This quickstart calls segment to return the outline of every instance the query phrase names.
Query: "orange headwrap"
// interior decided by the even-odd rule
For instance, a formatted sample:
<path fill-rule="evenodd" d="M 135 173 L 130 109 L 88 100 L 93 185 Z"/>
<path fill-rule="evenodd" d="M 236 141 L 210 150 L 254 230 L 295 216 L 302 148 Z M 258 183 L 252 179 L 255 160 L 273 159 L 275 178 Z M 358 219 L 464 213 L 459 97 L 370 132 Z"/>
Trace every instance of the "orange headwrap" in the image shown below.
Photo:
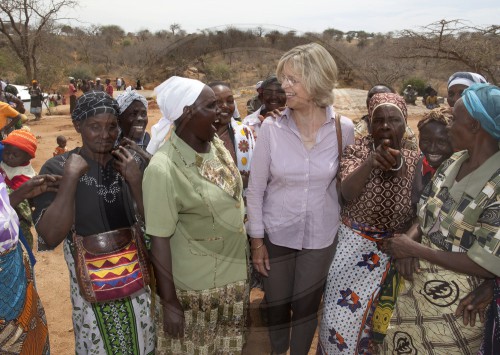
<path fill-rule="evenodd" d="M 28 131 L 21 129 L 18 130 L 15 130 L 8 135 L 7 138 L 2 141 L 3 145 L 8 144 L 16 147 L 24 151 L 29 154 L 34 159 L 37 146 L 37 141 L 35 135 Z"/>

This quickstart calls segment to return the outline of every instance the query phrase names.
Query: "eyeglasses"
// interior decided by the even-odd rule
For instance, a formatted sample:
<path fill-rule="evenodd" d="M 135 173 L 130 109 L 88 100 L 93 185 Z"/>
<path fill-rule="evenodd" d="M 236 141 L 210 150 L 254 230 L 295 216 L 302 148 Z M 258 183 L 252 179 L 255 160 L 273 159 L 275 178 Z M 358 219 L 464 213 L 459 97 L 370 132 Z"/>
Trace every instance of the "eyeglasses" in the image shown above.
<path fill-rule="evenodd" d="M 284 76 L 283 75 L 280 79 L 280 80 L 283 86 L 284 82 L 285 84 L 285 80 L 291 86 L 293 86 L 301 82 L 292 77 Z"/>

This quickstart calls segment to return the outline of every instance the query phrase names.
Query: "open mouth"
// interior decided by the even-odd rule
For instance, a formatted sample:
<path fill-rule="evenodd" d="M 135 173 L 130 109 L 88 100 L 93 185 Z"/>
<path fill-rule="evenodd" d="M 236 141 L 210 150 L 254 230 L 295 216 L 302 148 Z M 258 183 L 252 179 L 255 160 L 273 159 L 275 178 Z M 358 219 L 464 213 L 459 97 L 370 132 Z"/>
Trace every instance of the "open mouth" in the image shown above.
<path fill-rule="evenodd" d="M 429 154 L 428 153 L 427 158 L 430 163 L 435 163 L 439 162 L 442 158 L 444 156 L 440 155 L 434 154 Z"/>

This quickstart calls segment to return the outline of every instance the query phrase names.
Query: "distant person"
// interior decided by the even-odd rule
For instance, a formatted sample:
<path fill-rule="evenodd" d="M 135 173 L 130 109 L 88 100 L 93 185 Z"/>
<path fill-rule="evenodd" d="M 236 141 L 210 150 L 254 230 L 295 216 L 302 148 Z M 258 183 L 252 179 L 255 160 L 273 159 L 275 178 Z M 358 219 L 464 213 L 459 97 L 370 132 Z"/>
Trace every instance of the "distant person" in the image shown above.
<path fill-rule="evenodd" d="M 86 93 L 91 90 L 91 89 L 90 85 L 89 80 L 84 79 L 82 80 L 81 81 L 79 87 L 82 92 L 85 93 Z"/>
<path fill-rule="evenodd" d="M 9 93 L 15 96 L 16 98 L 19 94 L 19 92 L 18 90 L 15 86 L 10 84 L 8 80 L 5 81 L 6 85 L 5 89 L 4 89 L 6 93 Z"/>
<path fill-rule="evenodd" d="M 109 96 L 113 97 L 113 86 L 111 85 L 111 81 L 110 79 L 106 79 L 105 81 L 106 87 L 105 86 L 105 91 Z"/>
<path fill-rule="evenodd" d="M 409 104 L 416 105 L 417 91 L 411 86 L 413 85 L 407 85 L 403 92 L 403 96 L 405 100 L 406 103 Z"/>
<path fill-rule="evenodd" d="M 478 83 L 487 83 L 486 79 L 482 75 L 472 72 L 456 72 L 449 77 L 447 88 L 448 86 L 448 92 L 447 101 L 450 107 L 454 107 L 455 102 L 462 96 L 463 91 L 473 84 Z"/>
<path fill-rule="evenodd" d="M 7 137 L 8 133 L 12 131 L 17 123 L 21 120 L 21 114 L 13 108 L 9 104 L 4 102 L 0 102 L 0 137 Z"/>
<path fill-rule="evenodd" d="M 0 81 L 0 101 L 10 104 L 17 111 L 21 114 L 24 114 L 25 112 L 24 104 L 21 99 L 20 99 L 11 92 L 8 92 L 7 90 L 9 86 L 6 82 Z"/>
<path fill-rule="evenodd" d="M 416 136 L 412 130 L 409 126 L 410 125 L 406 125 L 406 130 L 404 134 L 402 144 L 403 148 L 411 150 L 418 150 L 418 144 Z M 359 120 L 355 127 L 355 138 L 361 138 L 368 135 L 372 135 L 368 128 L 369 124 L 369 116 L 370 115 L 366 114 Z M 377 93 L 395 93 L 394 89 L 385 84 L 376 84 L 368 91 L 367 95 L 366 104 L 368 109 L 370 99 Z"/>
<path fill-rule="evenodd" d="M 425 105 L 426 105 L 426 101 L 428 96 L 435 90 L 431 85 L 432 84 L 428 84 L 425 88 L 424 90 L 424 94 L 422 99 L 422 103 Z"/>
<path fill-rule="evenodd" d="M 285 107 L 286 103 L 286 94 L 276 76 L 271 76 L 262 82 L 260 88 L 261 92 L 262 104 L 256 111 L 244 118 L 243 123 L 251 129 L 255 140 L 256 140 L 262 123 L 268 116 L 273 115 L 273 111 Z"/>
<path fill-rule="evenodd" d="M 438 91 L 434 90 L 430 92 L 426 99 L 426 106 L 428 109 L 432 109 L 440 107 L 439 106 L 438 101 L 437 92 Z"/>
<path fill-rule="evenodd" d="M 35 136 L 30 132 L 24 129 L 20 129 L 12 132 L 2 142 L 4 149 L 2 159 L 0 163 L 0 171 L 9 189 L 16 190 L 29 180 L 37 175 L 31 164 L 31 160 L 34 158 L 37 148 L 37 141 Z M 30 247 L 33 248 L 33 236 L 31 232 L 31 228 L 33 224 L 31 212 L 31 207 L 28 201 L 24 200 L 15 208 L 19 218 L 22 232 Z"/>
<path fill-rule="evenodd" d="M 260 81 L 256 83 L 255 88 L 257 92 L 257 94 L 247 101 L 247 115 L 248 115 L 254 112 L 259 109 L 262 105 L 262 91 L 261 86 L 263 82 L 264 81 Z"/>
<path fill-rule="evenodd" d="M 143 90 L 143 87 L 140 80 L 138 79 L 136 82 L 136 88 L 134 89 L 139 90 Z"/>
<path fill-rule="evenodd" d="M 93 90 L 98 91 L 104 91 L 105 89 L 103 84 L 101 84 L 101 80 L 98 76 L 98 78 L 96 78 L 95 86 L 94 86 Z"/>
<path fill-rule="evenodd" d="M 121 78 L 118 78 L 117 76 L 116 81 L 116 90 L 119 91 L 121 90 L 122 86 L 122 82 Z"/>
<path fill-rule="evenodd" d="M 126 83 L 124 78 L 122 76 L 121 79 L 121 89 L 124 90 L 126 89 Z"/>
<path fill-rule="evenodd" d="M 61 135 L 60 135 L 56 137 L 57 146 L 54 151 L 53 154 L 54 157 L 65 153 L 68 151 L 66 146 L 67 144 L 67 140 L 65 136 Z"/>
<path fill-rule="evenodd" d="M 41 88 L 40 88 L 37 80 L 32 80 L 32 85 L 29 89 L 30 99 L 30 111 L 35 117 L 35 121 L 37 121 L 41 119 L 42 113 L 42 108 L 43 96 Z"/>
<path fill-rule="evenodd" d="M 75 84 L 75 78 L 71 78 L 70 76 L 69 81 L 68 89 L 69 99 L 69 113 L 72 114 L 76 104 L 76 94 L 77 92 Z"/>

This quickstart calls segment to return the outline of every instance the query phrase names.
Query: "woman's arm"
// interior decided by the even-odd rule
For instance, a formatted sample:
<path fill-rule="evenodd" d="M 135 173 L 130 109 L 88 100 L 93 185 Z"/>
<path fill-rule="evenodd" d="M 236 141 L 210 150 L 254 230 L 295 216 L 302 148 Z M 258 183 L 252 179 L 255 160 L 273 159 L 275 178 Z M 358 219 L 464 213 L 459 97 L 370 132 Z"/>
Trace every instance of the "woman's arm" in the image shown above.
<path fill-rule="evenodd" d="M 267 188 L 268 181 L 270 177 L 271 154 L 270 131 L 270 124 L 264 123 L 260 129 L 259 140 L 254 149 L 251 163 L 250 176 L 247 193 L 248 231 L 251 238 L 252 261 L 257 271 L 263 275 L 268 276 L 267 271 L 270 271 L 269 259 L 266 247 L 264 244 L 263 202 L 264 194 Z"/>
<path fill-rule="evenodd" d="M 163 327 L 164 331 L 174 337 L 182 337 L 184 333 L 184 312 L 176 294 L 172 270 L 172 256 L 169 237 L 161 237 L 151 236 L 152 245 L 151 246 L 151 259 L 155 275 L 157 291 L 160 297 L 163 308 Z"/>
<path fill-rule="evenodd" d="M 126 149 L 122 146 L 119 146 L 116 150 L 112 152 L 113 156 L 117 159 L 114 162 L 114 167 L 124 178 L 130 188 L 132 195 L 137 207 L 138 212 L 143 219 L 144 217 L 144 210 L 142 186 L 143 173 L 140 168 L 133 155 Z"/>
<path fill-rule="evenodd" d="M 36 230 L 41 235 L 48 246 L 55 247 L 63 241 L 74 222 L 75 210 L 75 196 L 78 182 L 80 178 L 88 169 L 88 165 L 84 158 L 77 154 L 70 155 L 65 164 L 63 176 L 60 182 L 58 191 L 54 200 L 47 208 L 36 224 Z"/>
<path fill-rule="evenodd" d="M 384 241 L 383 246 L 383 251 L 397 259 L 411 257 L 424 259 L 443 268 L 456 272 L 484 278 L 492 278 L 494 275 L 482 267 L 477 264 L 468 257 L 467 253 L 436 250 L 421 244 L 402 234 Z"/>
<path fill-rule="evenodd" d="M 396 150 L 389 147 L 390 141 L 386 139 L 376 148 L 374 152 L 370 154 L 362 164 L 355 170 L 342 180 L 341 191 L 343 198 L 347 201 L 353 200 L 359 196 L 363 190 L 370 175 L 373 169 L 380 169 L 383 171 L 388 171 L 396 165 L 397 161 L 397 156 L 400 155 L 399 150 Z M 400 159 L 403 159 L 402 155 Z"/>
<path fill-rule="evenodd" d="M 59 185 L 59 181 L 61 180 L 61 176 L 55 175 L 38 175 L 23 183 L 18 189 L 13 191 L 9 194 L 9 198 L 11 206 L 15 207 L 24 200 L 32 198 L 37 196 L 45 192 L 56 192 Z"/>

